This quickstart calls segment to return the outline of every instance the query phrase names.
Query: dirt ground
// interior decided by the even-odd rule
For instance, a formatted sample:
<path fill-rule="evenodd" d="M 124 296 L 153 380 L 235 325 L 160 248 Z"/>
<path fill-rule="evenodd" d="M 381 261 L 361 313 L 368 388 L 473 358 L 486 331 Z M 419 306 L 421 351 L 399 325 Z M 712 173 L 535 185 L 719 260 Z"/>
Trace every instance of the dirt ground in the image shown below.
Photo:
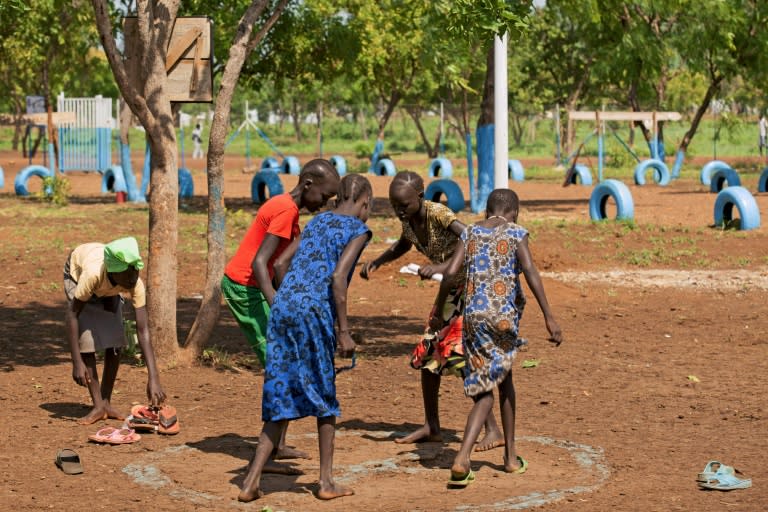
<path fill-rule="evenodd" d="M 356 495 L 324 503 L 314 497 L 319 467 L 315 422 L 308 418 L 290 424 L 289 443 L 309 452 L 314 458 L 289 462 L 306 473 L 295 477 L 267 475 L 262 482 L 266 497 L 244 506 L 235 499 L 260 431 L 260 367 L 176 367 L 163 370 L 162 383 L 180 414 L 181 433 L 170 438 L 149 434 L 132 445 L 105 446 L 88 443 L 88 435 L 116 420 L 83 427 L 74 421 L 88 411 L 88 392 L 74 384 L 64 337 L 61 269 L 68 251 L 81 242 L 113 239 L 128 230 L 146 242 L 146 210 L 140 205 L 116 204 L 113 195 L 101 196 L 99 178 L 91 174 L 71 174 L 71 204 L 63 211 L 13 194 L 13 177 L 26 164 L 17 154 L 0 154 L 6 182 L 0 193 L 0 404 L 4 415 L 0 427 L 0 510 L 284 510 L 288 511 L 433 510 L 655 511 L 764 510 L 768 499 L 768 435 L 768 194 L 756 194 L 763 227 L 749 232 L 713 229 L 714 194 L 694 180 L 678 180 L 666 187 L 632 185 L 630 173 L 622 179 L 632 189 L 636 224 L 589 223 L 588 205 L 591 188 L 534 179 L 512 185 L 522 199 L 520 223 L 530 228 L 532 251 L 566 340 L 559 349 L 548 345 L 541 313 L 530 293 L 521 331 L 532 343 L 515 366 L 518 450 L 531 464 L 524 476 L 503 473 L 501 449 L 477 454 L 472 461 L 478 479 L 465 490 L 446 490 L 451 461 L 459 446 L 471 400 L 464 397 L 458 379 L 443 379 L 440 410 L 446 442 L 399 446 L 391 440 L 418 427 L 423 421 L 418 373 L 407 366 L 408 356 L 424 324 L 438 284 L 397 273 L 402 264 L 425 261 L 414 251 L 375 273 L 369 282 L 354 277 L 349 293 L 352 326 L 362 338 L 358 367 L 336 378 L 343 413 L 337 425 L 335 478 L 354 489 Z M 204 280 L 204 254 L 179 251 L 179 333 L 182 340 L 193 322 Z M 386 198 L 389 177 L 373 177 L 377 213 L 369 220 L 375 236 L 362 259 L 376 257 L 399 232 Z M 735 466 L 754 481 L 752 488 L 728 493 L 698 490 L 694 478 L 711 459 Z M 225 195 L 228 208 L 256 212 L 250 200 L 250 174 L 242 173 L 243 159 L 228 159 Z M 122 364 L 113 401 L 123 412 L 144 399 L 145 369 Z M 224 352 L 245 357 L 250 350 L 225 306 L 211 342 Z M 58 448 L 72 448 L 82 456 L 85 474 L 67 477 L 53 465 Z M 195 179 L 196 197 L 181 204 L 187 212 L 204 210 L 205 178 L 202 164 L 188 161 Z M 202 215 L 181 215 L 181 236 L 205 236 Z M 743 176 L 743 185 L 756 192 L 757 174 Z M 478 217 L 465 210 L 459 217 L 467 223 Z M 537 360 L 537 367 L 522 368 L 525 360 Z M 286 191 L 296 179 L 284 176 Z M 457 180 L 467 196 L 467 180 Z"/>

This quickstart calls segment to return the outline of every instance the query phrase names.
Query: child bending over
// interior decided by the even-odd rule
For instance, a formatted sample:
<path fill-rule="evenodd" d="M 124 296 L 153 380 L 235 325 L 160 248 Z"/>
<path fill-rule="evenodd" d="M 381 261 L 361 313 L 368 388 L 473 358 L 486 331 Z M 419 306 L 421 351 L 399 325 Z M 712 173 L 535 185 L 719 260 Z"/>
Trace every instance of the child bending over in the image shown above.
<path fill-rule="evenodd" d="M 424 181 L 416 172 L 402 171 L 395 176 L 390 186 L 389 193 L 391 204 L 402 224 L 402 232 L 399 240 L 374 260 L 363 265 L 360 275 L 365 279 L 382 265 L 400 257 L 414 247 L 428 258 L 432 264 L 419 268 L 419 275 L 426 280 L 436 273 L 443 273 L 465 227 L 451 210 L 442 204 L 424 200 Z M 462 375 L 464 356 L 461 340 L 464 285 L 462 274 L 446 283 L 450 290 L 443 304 L 433 306 L 423 335 L 413 352 L 410 363 L 414 369 L 420 369 L 425 424 L 407 436 L 395 439 L 399 444 L 429 441 L 442 441 L 438 403 L 441 375 Z M 475 450 L 482 451 L 503 445 L 503 436 L 491 412 L 485 422 L 486 435 Z"/>
<path fill-rule="evenodd" d="M 359 175 L 347 175 L 340 182 L 338 206 L 332 211 L 320 213 L 307 224 L 299 240 L 295 241 L 281 256 L 281 262 L 293 257 L 290 266 L 275 295 L 267 330 L 267 350 L 265 379 L 262 403 L 263 428 L 255 455 L 238 497 L 239 501 L 251 501 L 264 495 L 259 486 L 262 470 L 273 454 L 288 421 L 309 416 L 317 417 L 320 458 L 320 484 L 318 498 L 327 500 L 350 495 L 354 492 L 336 484 L 332 477 L 336 417 L 341 415 L 335 385 L 334 353 L 338 348 L 342 358 L 354 355 L 355 344 L 350 334 L 347 313 L 347 289 L 355 264 L 372 235 L 366 224 L 372 202 L 372 189 L 367 179 Z"/>
<path fill-rule="evenodd" d="M 92 411 L 77 422 L 84 424 L 89 424 L 108 419 L 125 419 L 111 404 L 111 397 L 120 362 L 120 350 L 126 343 L 122 312 L 123 300 L 120 293 L 130 294 L 135 312 L 138 340 L 148 371 L 147 396 L 153 406 L 160 405 L 165 399 L 165 394 L 160 384 L 153 349 L 150 342 L 147 318 L 145 287 L 138 273 L 144 266 L 135 237 L 127 237 L 105 244 L 88 243 L 78 246 L 71 252 L 64 265 L 64 289 L 68 301 L 65 322 L 73 365 L 73 379 L 77 384 L 87 387 L 94 405 Z M 96 351 L 104 351 L 104 367 L 101 384 L 99 380 L 95 355 Z"/>
<path fill-rule="evenodd" d="M 518 348 L 527 342 L 518 336 L 519 322 L 526 302 L 518 275 L 522 272 L 542 311 L 551 340 L 559 346 L 563 340 L 560 328 L 550 309 L 538 271 L 533 262 L 528 245 L 528 231 L 516 224 L 520 202 L 515 192 L 507 189 L 496 189 L 488 196 L 486 219 L 468 227 L 461 237 L 463 243 L 459 244 L 445 271 L 446 278 L 456 275 L 464 269 L 466 273 L 466 305 L 464 310 L 463 341 L 466 363 L 464 370 L 464 393 L 474 399 L 474 405 L 468 417 L 461 447 L 453 462 L 449 486 L 464 487 L 474 480 L 470 462 L 470 454 L 485 419 L 493 407 L 492 389 L 498 388 L 504 439 L 504 471 L 522 473 L 527 467 L 527 462 L 516 453 L 514 432 L 515 416 L 515 393 L 512 377 L 513 360 Z M 442 306 L 449 291 L 449 279 L 444 279 L 437 300 L 438 309 Z M 433 325 L 439 324 L 439 319 L 433 319 Z"/>

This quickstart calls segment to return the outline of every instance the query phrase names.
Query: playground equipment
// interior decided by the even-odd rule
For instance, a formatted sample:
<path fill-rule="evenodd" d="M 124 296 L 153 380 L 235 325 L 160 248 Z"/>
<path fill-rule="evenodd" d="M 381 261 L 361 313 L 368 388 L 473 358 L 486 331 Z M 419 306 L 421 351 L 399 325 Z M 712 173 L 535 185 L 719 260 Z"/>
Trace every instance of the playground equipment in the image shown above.
<path fill-rule="evenodd" d="M 509 179 L 520 182 L 524 181 L 525 174 L 522 164 L 519 160 L 508 160 L 508 173 Z"/>
<path fill-rule="evenodd" d="M 269 198 L 283 193 L 284 189 L 279 176 L 275 170 L 263 169 L 254 176 L 251 183 L 251 196 L 253 204 L 262 204 Z"/>
<path fill-rule="evenodd" d="M 338 155 L 333 155 L 329 160 L 336 169 L 339 175 L 339 176 L 343 177 L 346 173 L 346 160 L 342 156 Z"/>
<path fill-rule="evenodd" d="M 435 202 L 440 202 L 441 195 L 445 195 L 447 205 L 452 211 L 457 212 L 463 210 L 465 203 L 463 194 L 458 184 L 450 179 L 439 179 L 431 182 L 427 187 L 424 194 L 425 199 Z"/>
<path fill-rule="evenodd" d="M 580 164 L 576 164 L 574 167 L 574 171 L 571 175 L 569 179 L 568 183 L 573 184 L 579 183 L 584 186 L 592 186 L 592 177 L 590 169 L 586 165 Z"/>
<path fill-rule="evenodd" d="M 434 177 L 451 178 L 452 174 L 452 164 L 450 160 L 444 157 L 440 157 L 432 160 L 430 164 L 428 172 L 428 176 L 434 178 Z"/>
<path fill-rule="evenodd" d="M 678 112 L 642 112 L 620 111 L 568 111 L 567 140 L 572 140 L 573 128 L 573 122 L 583 120 L 595 122 L 595 130 L 589 134 L 576 150 L 569 155 L 564 163 L 568 164 L 573 157 L 577 158 L 581 149 L 593 136 L 597 135 L 598 149 L 598 166 L 597 173 L 599 182 L 603 181 L 605 121 L 649 121 L 652 125 L 652 137 L 649 143 L 651 158 L 663 162 L 664 157 L 663 150 L 663 145 L 658 139 L 658 121 L 679 121 L 682 117 Z M 684 153 L 681 149 L 677 154 L 673 170 L 670 174 L 671 178 L 678 177 L 684 158 Z M 613 134 L 630 154 L 640 163 L 640 159 L 621 139 L 615 131 L 611 130 Z"/>
<path fill-rule="evenodd" d="M 392 160 L 382 155 L 384 147 L 383 138 L 380 136 L 375 144 L 374 151 L 371 158 L 371 167 L 369 168 L 369 172 L 381 176 L 394 176 L 396 173 L 396 166 Z"/>
<path fill-rule="evenodd" d="M 0 165 L 0 189 L 4 188 L 4 172 L 2 167 Z"/>
<path fill-rule="evenodd" d="M 760 215 L 758 207 L 754 197 L 746 188 L 739 186 L 730 186 L 718 193 L 714 206 L 714 222 L 716 226 L 723 226 L 729 224 L 733 219 L 733 208 L 736 207 L 738 211 L 740 220 L 739 229 L 744 230 L 756 229 L 760 227 Z"/>
<path fill-rule="evenodd" d="M 606 205 L 609 198 L 615 202 L 617 211 L 615 220 L 632 220 L 634 217 L 634 206 L 632 197 L 630 191 L 623 182 L 612 179 L 607 179 L 596 186 L 591 195 L 589 204 L 590 218 L 595 221 L 607 219 Z"/>
<path fill-rule="evenodd" d="M 665 163 L 663 161 L 656 159 L 648 159 L 637 164 L 634 171 L 634 183 L 641 186 L 646 184 L 645 178 L 645 174 L 648 169 L 653 169 L 653 179 L 659 186 L 665 186 L 670 183 L 671 177 L 669 170 Z"/>
<path fill-rule="evenodd" d="M 722 161 L 717 160 L 713 160 L 704 165 L 700 173 L 700 183 L 706 186 L 710 186 L 711 182 L 711 178 L 713 173 L 719 170 L 732 170 L 730 165 Z"/>
<path fill-rule="evenodd" d="M 710 191 L 714 193 L 720 192 L 727 185 L 729 187 L 742 185 L 739 175 L 735 170 L 729 168 L 727 169 L 719 169 L 713 173 L 710 182 Z"/>
<path fill-rule="evenodd" d="M 763 193 L 768 192 L 768 166 L 762 172 L 758 184 L 758 192 Z"/>

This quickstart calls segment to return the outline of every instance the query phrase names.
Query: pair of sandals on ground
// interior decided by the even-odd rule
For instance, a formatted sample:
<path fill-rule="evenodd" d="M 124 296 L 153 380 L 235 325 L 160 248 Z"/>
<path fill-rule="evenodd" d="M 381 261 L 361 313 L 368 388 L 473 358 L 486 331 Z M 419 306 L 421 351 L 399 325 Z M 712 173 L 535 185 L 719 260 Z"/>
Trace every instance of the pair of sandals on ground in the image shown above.
<path fill-rule="evenodd" d="M 141 435 L 136 431 L 153 432 L 165 435 L 174 435 L 180 432 L 180 426 L 175 407 L 168 405 L 158 407 L 137 405 L 131 408 L 131 413 L 126 419 L 123 428 L 105 427 L 89 437 L 91 441 L 108 444 L 129 444 L 141 440 Z"/>
<path fill-rule="evenodd" d="M 710 461 L 705 467 L 703 471 L 699 473 L 696 480 L 698 485 L 701 489 L 726 491 L 750 488 L 752 483 L 751 479 L 745 479 L 735 476 L 743 474 L 739 470 L 716 461 Z"/>

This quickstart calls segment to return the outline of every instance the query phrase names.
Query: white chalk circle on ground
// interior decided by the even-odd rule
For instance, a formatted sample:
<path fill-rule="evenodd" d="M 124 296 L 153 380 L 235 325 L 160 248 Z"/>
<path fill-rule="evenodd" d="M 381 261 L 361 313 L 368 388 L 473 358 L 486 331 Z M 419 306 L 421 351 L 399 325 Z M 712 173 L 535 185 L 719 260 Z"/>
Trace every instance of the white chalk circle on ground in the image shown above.
<path fill-rule="evenodd" d="M 730 165 L 722 161 L 717 160 L 713 160 L 703 166 L 700 175 L 700 183 L 706 186 L 709 186 L 711 182 L 711 174 L 718 170 L 732 169 Z"/>
<path fill-rule="evenodd" d="M 37 165 L 30 165 L 17 174 L 14 181 L 14 187 L 16 195 L 21 196 L 29 196 L 28 181 L 31 177 L 36 176 L 42 179 L 53 176 L 51 170 L 43 166 Z M 46 193 L 50 193 L 48 190 Z"/>
<path fill-rule="evenodd" d="M 665 186 L 669 184 L 671 180 L 670 172 L 666 164 L 660 160 L 656 159 L 649 159 L 641 162 L 635 167 L 634 174 L 634 179 L 636 184 L 641 186 L 646 184 L 645 174 L 648 169 L 653 169 L 653 174 L 652 175 L 654 182 L 661 186 Z"/>
<path fill-rule="evenodd" d="M 337 171 L 340 177 L 346 175 L 347 170 L 346 161 L 343 156 L 337 155 L 333 155 L 329 160 L 334 167 Z"/>
<path fill-rule="evenodd" d="M 597 185 L 594 189 L 591 195 L 589 205 L 590 216 L 592 220 L 605 220 L 607 217 L 606 208 L 608 199 L 613 199 L 616 205 L 617 212 L 615 220 L 632 220 L 634 217 L 634 206 L 632 196 L 627 186 L 622 182 L 612 179 L 608 179 Z"/>
<path fill-rule="evenodd" d="M 278 173 L 273 170 L 265 169 L 256 174 L 252 180 L 251 187 L 251 196 L 253 204 L 263 204 L 267 199 L 283 193 L 284 189 Z"/>
<path fill-rule="evenodd" d="M 457 505 L 455 510 L 491 510 L 496 511 L 529 509 L 556 502 L 580 493 L 593 492 L 602 486 L 611 475 L 602 449 L 569 441 L 540 436 L 523 436 L 515 439 L 520 442 L 533 443 L 563 451 L 577 468 L 579 473 L 587 476 L 587 483 L 539 490 L 523 495 L 513 495 L 498 501 L 468 505 Z M 172 497 L 193 503 L 218 508 L 227 506 L 239 509 L 244 505 L 228 497 L 186 487 L 160 469 L 161 464 L 177 457 L 197 457 L 204 458 L 211 455 L 188 445 L 179 445 L 152 452 L 137 454 L 134 461 L 122 468 L 122 472 L 137 484 L 166 493 Z M 386 475 L 392 478 L 403 475 L 407 478 L 418 478 L 419 474 L 446 473 L 446 469 L 427 467 L 416 463 L 422 458 L 418 453 L 398 450 L 397 454 L 387 459 L 363 461 L 357 464 L 334 464 L 334 480 L 347 484 L 375 475 Z M 353 437 L 374 439 L 378 442 L 405 435 L 401 432 L 379 431 L 361 431 L 347 430 L 336 432 L 336 438 Z M 300 437 L 316 439 L 317 433 L 308 433 Z M 361 510 L 371 508 L 371 503 L 360 503 Z M 423 499 L 419 505 L 429 505 Z M 514 494 L 514 489 L 510 489 L 510 494 Z M 293 438 L 299 436 L 288 435 Z"/>
<path fill-rule="evenodd" d="M 741 186 L 740 178 L 737 172 L 731 168 L 726 169 L 719 169 L 711 175 L 710 184 L 710 191 L 714 193 L 718 193 L 726 187 Z"/>
<path fill-rule="evenodd" d="M 452 164 L 450 160 L 446 158 L 436 158 L 431 161 L 429 168 L 428 175 L 429 177 L 452 178 Z"/>
<path fill-rule="evenodd" d="M 394 176 L 396 173 L 396 168 L 394 163 L 391 159 L 383 158 L 378 160 L 374 168 L 374 174 L 381 176 Z"/>
<path fill-rule="evenodd" d="M 433 202 L 439 203 L 441 196 L 445 195 L 446 201 L 446 205 L 454 212 L 458 212 L 464 209 L 465 205 L 464 197 L 460 187 L 456 182 L 448 179 L 441 179 L 430 182 L 424 194 L 424 198 Z"/>
<path fill-rule="evenodd" d="M 509 179 L 520 182 L 524 181 L 525 177 L 524 169 L 521 162 L 518 160 L 508 160 L 508 167 Z"/>
<path fill-rule="evenodd" d="M 714 222 L 716 226 L 722 226 L 733 221 L 733 210 L 734 206 L 738 210 L 740 221 L 739 230 L 750 230 L 760 228 L 760 212 L 756 201 L 752 194 L 746 188 L 739 186 L 732 186 L 722 190 L 717 196 L 714 207 Z"/>

